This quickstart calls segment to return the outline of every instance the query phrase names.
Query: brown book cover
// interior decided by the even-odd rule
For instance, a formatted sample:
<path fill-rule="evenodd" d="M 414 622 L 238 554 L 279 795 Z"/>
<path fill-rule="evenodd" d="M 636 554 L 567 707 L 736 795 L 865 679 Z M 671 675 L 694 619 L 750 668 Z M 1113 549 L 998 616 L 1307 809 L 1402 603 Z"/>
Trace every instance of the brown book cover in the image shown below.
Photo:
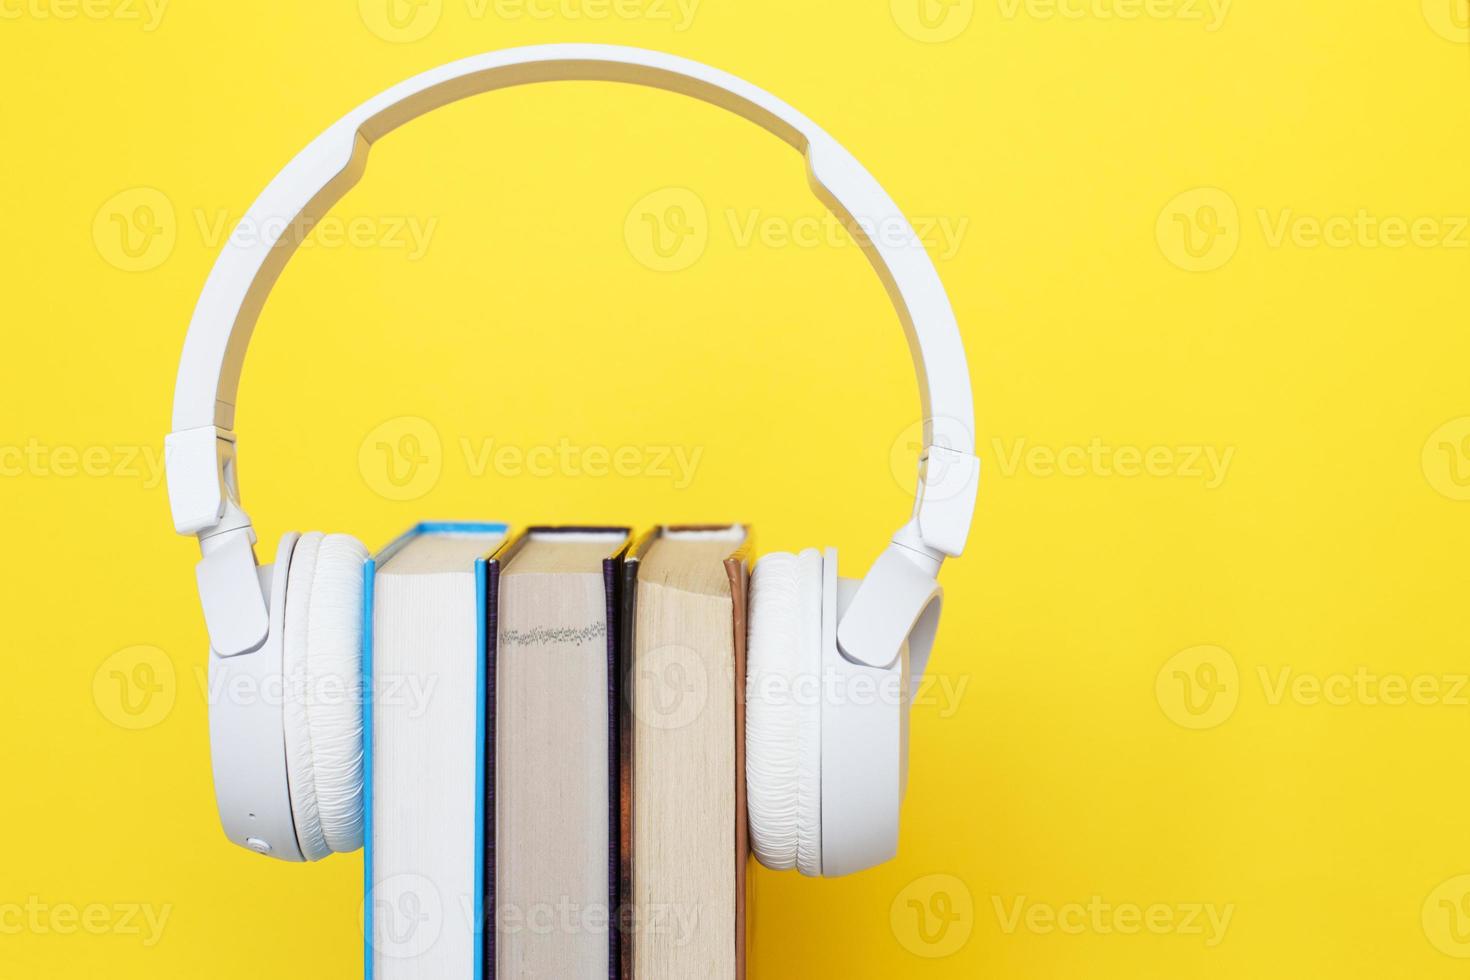
<path fill-rule="evenodd" d="M 745 766 L 745 724 L 748 588 L 749 582 L 751 535 L 747 526 L 744 541 L 738 550 L 725 560 L 725 568 L 730 581 L 734 612 L 733 619 L 735 655 L 736 731 L 736 875 L 737 894 L 736 905 L 736 968 L 738 980 L 745 980 L 750 937 L 747 927 L 749 894 L 749 852 Z"/>
<path fill-rule="evenodd" d="M 748 525 L 678 525 L 659 526 L 639 536 L 630 548 L 622 565 L 621 612 L 619 647 L 619 676 L 624 694 L 619 700 L 619 763 L 620 847 L 618 937 L 620 976 L 633 978 L 635 934 L 633 923 L 634 814 L 637 803 L 633 789 L 636 760 L 633 750 L 632 675 L 640 561 L 659 538 L 669 532 L 741 530 L 743 536 L 722 563 L 730 584 L 734 661 L 733 667 L 735 718 L 735 830 L 735 933 L 732 937 L 737 979 L 744 980 L 747 960 L 748 842 L 745 773 L 745 703 L 748 584 L 752 534 Z"/>

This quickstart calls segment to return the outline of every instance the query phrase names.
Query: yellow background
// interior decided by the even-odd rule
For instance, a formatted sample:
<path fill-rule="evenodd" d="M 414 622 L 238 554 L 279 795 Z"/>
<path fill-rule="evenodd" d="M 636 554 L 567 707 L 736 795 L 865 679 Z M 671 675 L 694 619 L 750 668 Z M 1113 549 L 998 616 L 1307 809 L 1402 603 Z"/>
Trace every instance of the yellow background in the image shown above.
<path fill-rule="evenodd" d="M 929 697 L 914 714 L 911 781 L 898 860 L 844 881 L 756 874 L 754 976 L 1233 977 L 1462 977 L 1470 945 L 1465 604 L 1470 529 L 1470 333 L 1466 329 L 1470 57 L 1463 0 L 1358 4 L 1241 0 L 1220 11 L 1196 0 L 1069 0 L 1066 17 L 1041 0 L 820 2 L 703 0 L 687 21 L 671 3 L 518 5 L 400 0 L 400 32 L 375 3 L 175 3 L 156 21 L 133 0 L 0 1 L 0 370 L 4 771 L 0 825 L 0 976 L 359 977 L 360 854 L 305 868 L 261 860 L 224 842 L 213 807 L 201 673 L 207 645 L 193 590 L 194 543 L 172 536 L 165 491 L 133 457 L 161 452 L 183 330 L 224 231 L 291 155 L 352 105 L 419 70 L 498 46 L 580 39 L 652 46 L 722 66 L 786 98 L 853 149 L 915 220 L 965 228 L 956 249 L 932 248 L 967 341 L 985 476 L 968 555 L 944 569 L 947 604 Z M 367 237 L 298 253 L 262 315 L 239 400 L 243 487 L 267 559 L 287 529 L 351 530 L 374 548 L 421 516 L 564 522 L 753 521 L 761 551 L 831 544 L 858 576 L 906 513 L 901 465 L 918 411 L 904 344 L 880 286 L 852 244 L 792 245 L 741 234 L 752 218 L 780 232 L 821 214 L 792 151 L 739 119 L 661 92 L 581 84 L 517 90 L 450 107 L 381 142 L 364 181 L 333 212 Z M 649 470 L 627 478 L 471 472 L 466 445 L 637 447 Z M 380 422 L 437 433 L 439 474 L 417 500 L 394 500 L 362 447 Z M 702 254 L 679 272 L 648 268 L 636 207 L 665 220 L 670 187 L 703 208 Z M 652 446 L 702 453 L 687 487 L 652 465 Z M 1131 906 L 1173 924 L 1127 934 L 1128 914 L 1069 912 L 1072 905 Z M 391 221 L 434 228 L 422 256 L 392 244 Z M 1231 915 L 1223 934 L 1186 917 L 1193 904 Z M 160 935 L 123 918 L 128 906 L 167 916 Z M 1208 447 L 1230 463 L 1212 480 L 1189 456 Z M 1153 452 L 1153 470 L 1127 477 L 1114 464 Z M 1392 246 L 1390 228 L 1420 220 L 1415 240 Z M 1337 231 L 1314 245 L 1313 220 Z"/>

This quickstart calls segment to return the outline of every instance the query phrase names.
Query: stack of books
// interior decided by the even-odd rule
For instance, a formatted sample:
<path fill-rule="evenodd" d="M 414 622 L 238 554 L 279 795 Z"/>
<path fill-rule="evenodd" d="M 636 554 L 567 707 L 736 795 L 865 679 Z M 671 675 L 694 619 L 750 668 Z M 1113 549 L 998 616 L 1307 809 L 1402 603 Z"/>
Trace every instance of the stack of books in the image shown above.
<path fill-rule="evenodd" d="M 513 535 L 501 524 L 423 524 L 404 535 L 368 562 L 365 643 L 367 814 L 365 931 L 367 975 L 376 980 L 453 980 L 457 978 L 735 978 L 744 976 L 746 865 L 743 706 L 749 532 L 744 526 L 659 527 L 640 535 L 620 527 L 535 527 Z"/>

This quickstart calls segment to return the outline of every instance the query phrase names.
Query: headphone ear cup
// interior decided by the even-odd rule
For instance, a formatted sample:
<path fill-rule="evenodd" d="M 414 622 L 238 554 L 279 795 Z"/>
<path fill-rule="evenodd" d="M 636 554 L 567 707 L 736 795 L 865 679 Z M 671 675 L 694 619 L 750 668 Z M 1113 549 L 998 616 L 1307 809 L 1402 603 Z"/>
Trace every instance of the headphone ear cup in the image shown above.
<path fill-rule="evenodd" d="M 815 548 L 797 554 L 775 553 L 762 558 L 752 574 L 747 659 L 746 723 L 746 771 L 749 826 L 752 851 L 764 866 L 777 870 L 796 868 L 808 876 L 822 875 L 821 685 L 822 555 Z"/>
<path fill-rule="evenodd" d="M 318 860 L 331 853 L 356 850 L 363 844 L 363 762 L 362 681 L 363 565 L 368 555 L 366 548 L 352 537 L 313 532 L 300 537 L 288 571 L 283 656 L 284 694 L 283 711 L 289 788 L 299 844 L 307 860 Z"/>

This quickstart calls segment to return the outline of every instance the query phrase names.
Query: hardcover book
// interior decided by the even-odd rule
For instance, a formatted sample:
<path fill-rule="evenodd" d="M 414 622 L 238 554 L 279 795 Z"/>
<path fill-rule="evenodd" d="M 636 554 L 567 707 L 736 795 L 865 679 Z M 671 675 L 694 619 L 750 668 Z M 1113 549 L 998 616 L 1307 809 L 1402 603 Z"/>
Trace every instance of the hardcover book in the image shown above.
<path fill-rule="evenodd" d="M 622 976 L 639 980 L 673 977 L 742 978 L 745 972 L 747 843 L 744 764 L 744 701 L 749 532 L 744 526 L 659 527 L 639 540 L 624 566 L 622 667 L 623 698 L 620 734 L 621 825 L 620 914 Z"/>
<path fill-rule="evenodd" d="M 490 920 L 484 957 L 485 976 L 616 979 L 619 959 L 616 914 L 618 892 L 617 673 L 622 559 L 631 537 L 628 528 L 537 527 L 508 543 L 489 563 L 487 587 L 488 676 L 491 717 L 484 753 L 490 767 L 485 812 L 486 905 Z"/>
<path fill-rule="evenodd" d="M 506 537 L 504 524 L 424 523 L 401 536 L 366 564 L 364 613 L 365 891 L 363 914 L 366 976 L 371 980 L 437 980 L 478 974 L 482 883 L 481 840 L 484 775 L 486 559 Z"/>

